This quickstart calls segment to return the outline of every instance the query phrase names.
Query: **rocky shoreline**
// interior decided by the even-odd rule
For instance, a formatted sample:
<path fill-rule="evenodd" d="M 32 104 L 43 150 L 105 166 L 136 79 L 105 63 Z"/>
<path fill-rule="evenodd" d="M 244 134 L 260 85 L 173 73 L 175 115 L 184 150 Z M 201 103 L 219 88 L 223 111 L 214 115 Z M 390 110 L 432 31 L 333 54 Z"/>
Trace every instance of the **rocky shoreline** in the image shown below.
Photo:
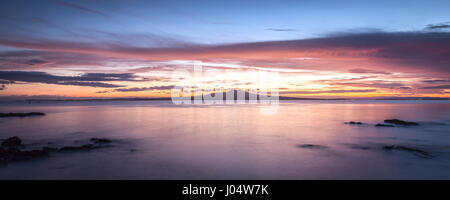
<path fill-rule="evenodd" d="M 383 121 L 385 123 L 378 123 L 373 126 L 378 127 L 398 127 L 415 126 L 419 126 L 419 123 L 415 122 L 405 121 L 397 119 L 387 119 Z M 357 121 L 351 121 L 347 122 L 344 122 L 344 124 L 353 125 L 361 125 L 365 124 L 365 123 Z"/>
<path fill-rule="evenodd" d="M 89 139 L 88 143 L 78 146 L 64 146 L 60 148 L 45 146 L 40 149 L 28 150 L 22 150 L 27 147 L 22 142 L 20 138 L 16 136 L 4 139 L 0 147 L 0 164 L 7 164 L 12 162 L 23 161 L 38 159 L 49 157 L 51 153 L 69 152 L 78 151 L 88 151 L 92 150 L 111 146 L 112 140 L 104 138 L 93 138 Z"/>

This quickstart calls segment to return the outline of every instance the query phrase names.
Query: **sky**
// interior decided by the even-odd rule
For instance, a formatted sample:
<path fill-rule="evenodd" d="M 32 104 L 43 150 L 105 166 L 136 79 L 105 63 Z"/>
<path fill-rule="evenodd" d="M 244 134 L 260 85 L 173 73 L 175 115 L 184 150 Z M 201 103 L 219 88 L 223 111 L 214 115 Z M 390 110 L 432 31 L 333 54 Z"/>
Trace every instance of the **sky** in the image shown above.
<path fill-rule="evenodd" d="M 180 69 L 192 72 L 193 64 L 201 62 L 204 69 L 217 70 L 215 74 L 208 74 L 202 84 L 204 88 L 222 87 L 240 89 L 248 89 L 254 87 L 247 78 L 257 71 L 278 72 L 280 76 L 279 95 L 298 97 L 342 98 L 415 97 L 450 97 L 450 1 L 382 1 L 244 1 L 240 0 L 218 1 L 171 1 L 67 0 L 0 0 L 0 98 L 95 98 L 130 97 L 168 97 L 173 86 L 187 85 L 186 77 L 173 78 L 173 72 Z"/>

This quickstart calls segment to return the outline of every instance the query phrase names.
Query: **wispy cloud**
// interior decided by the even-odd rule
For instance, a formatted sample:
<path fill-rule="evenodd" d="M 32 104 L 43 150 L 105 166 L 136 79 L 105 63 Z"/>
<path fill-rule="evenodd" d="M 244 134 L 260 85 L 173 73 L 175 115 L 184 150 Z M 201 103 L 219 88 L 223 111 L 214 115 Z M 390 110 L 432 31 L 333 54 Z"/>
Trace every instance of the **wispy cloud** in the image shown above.
<path fill-rule="evenodd" d="M 358 68 L 354 69 L 350 69 L 349 72 L 352 73 L 360 73 L 365 74 L 363 73 L 376 74 L 392 74 L 389 72 L 382 71 L 367 69 Z"/>
<path fill-rule="evenodd" d="M 441 83 L 450 82 L 450 80 L 436 79 L 432 79 L 434 80 L 424 80 L 421 82 L 428 83 Z"/>
<path fill-rule="evenodd" d="M 0 71 L 0 79 L 3 81 L 8 81 L 11 83 L 21 82 L 34 83 L 42 83 L 49 84 L 68 85 L 80 86 L 95 87 L 99 87 L 110 88 L 125 87 L 122 85 L 107 83 L 103 82 L 124 81 L 143 81 L 133 74 L 129 73 L 113 74 L 115 73 L 87 73 L 80 76 L 60 76 L 49 74 L 45 72 L 18 71 Z"/>
<path fill-rule="evenodd" d="M 440 85 L 439 86 L 435 86 L 423 87 L 419 89 L 450 89 L 450 85 Z"/>
<path fill-rule="evenodd" d="M 374 89 L 365 89 L 361 90 L 331 90 L 313 91 L 306 90 L 296 91 L 281 91 L 278 93 L 283 94 L 325 94 L 330 93 L 328 94 L 341 93 L 364 93 L 375 92 L 378 90 Z"/>
<path fill-rule="evenodd" d="M 268 28 L 265 30 L 280 32 L 291 32 L 296 31 L 296 29 L 282 28 Z"/>
<path fill-rule="evenodd" d="M 175 87 L 174 85 L 163 85 L 165 86 L 161 86 L 145 87 L 140 87 L 126 88 L 122 88 L 116 89 L 113 91 L 118 92 L 134 92 L 145 91 L 162 90 L 169 90 Z"/>
<path fill-rule="evenodd" d="M 76 4 L 72 2 L 69 2 L 61 0 L 53 0 L 56 2 L 62 5 L 79 10 L 89 13 L 98 15 L 106 17 L 108 17 L 108 15 L 103 12 L 96 10 L 83 6 Z"/>
<path fill-rule="evenodd" d="M 435 31 L 439 31 L 443 30 L 450 29 L 450 22 L 442 22 L 444 23 L 432 24 L 428 24 L 425 29 L 428 30 Z"/>

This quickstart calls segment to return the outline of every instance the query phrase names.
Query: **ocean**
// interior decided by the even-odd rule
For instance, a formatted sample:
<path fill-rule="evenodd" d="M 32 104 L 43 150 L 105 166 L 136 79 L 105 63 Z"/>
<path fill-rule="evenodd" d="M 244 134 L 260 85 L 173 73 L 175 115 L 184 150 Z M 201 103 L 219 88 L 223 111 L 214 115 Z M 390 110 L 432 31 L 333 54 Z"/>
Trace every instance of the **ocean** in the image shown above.
<path fill-rule="evenodd" d="M 175 105 L 168 101 L 64 101 L 0 102 L 0 112 L 43 112 L 47 115 L 18 118 L 0 118 L 0 139 L 16 136 L 20 137 L 28 150 L 37 149 L 47 146 L 58 148 L 63 146 L 84 144 L 91 138 L 106 138 L 113 141 L 108 147 L 85 151 L 55 152 L 46 158 L 4 164 L 0 164 L 0 179 L 200 179 L 346 179 L 450 179 L 450 101 L 326 100 L 306 100 L 302 101 L 281 101 L 276 113 L 269 115 L 261 115 L 261 104 L 203 105 Z M 375 127 L 377 123 L 393 118 L 420 123 L 418 126 Z M 363 125 L 344 124 L 350 121 L 362 121 Z"/>

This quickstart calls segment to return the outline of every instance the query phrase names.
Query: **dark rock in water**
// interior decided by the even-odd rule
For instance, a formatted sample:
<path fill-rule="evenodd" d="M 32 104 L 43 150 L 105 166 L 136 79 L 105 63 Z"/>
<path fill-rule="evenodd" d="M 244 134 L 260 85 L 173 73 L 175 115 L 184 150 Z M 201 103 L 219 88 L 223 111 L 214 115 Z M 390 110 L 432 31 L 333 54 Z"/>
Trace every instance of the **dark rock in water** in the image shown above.
<path fill-rule="evenodd" d="M 0 149 L 0 163 L 7 163 L 17 161 L 24 161 L 39 158 L 48 157 L 51 152 L 62 152 L 83 151 L 87 151 L 99 148 L 109 147 L 109 145 L 104 145 L 104 144 L 113 142 L 111 140 L 103 138 L 90 138 L 90 143 L 79 146 L 65 146 L 59 149 L 52 147 L 43 147 L 42 150 L 35 150 L 23 151 L 19 149 L 22 143 L 21 139 L 17 137 L 12 137 L 3 141 L 2 146 Z"/>
<path fill-rule="evenodd" d="M 304 144 L 297 146 L 301 148 L 317 149 L 324 149 L 328 147 L 320 145 L 308 144 Z"/>
<path fill-rule="evenodd" d="M 431 158 L 434 157 L 427 152 L 426 151 L 415 148 L 398 145 L 388 145 L 383 147 L 383 149 L 387 151 L 397 150 L 409 152 L 413 153 L 418 156 L 423 157 Z"/>
<path fill-rule="evenodd" d="M 364 123 L 360 122 L 351 121 L 349 122 L 345 122 L 345 124 L 356 125 L 361 125 Z"/>
<path fill-rule="evenodd" d="M 108 139 L 102 138 L 91 138 L 90 141 L 96 143 L 94 144 L 107 143 L 111 143 L 112 141 Z"/>
<path fill-rule="evenodd" d="M 88 141 L 92 142 L 90 144 L 86 144 L 79 146 L 66 146 L 59 149 L 58 152 L 77 151 L 83 151 L 95 149 L 107 147 L 110 147 L 102 144 L 108 144 L 112 142 L 111 140 L 103 138 L 92 138 Z"/>
<path fill-rule="evenodd" d="M 384 120 L 385 123 L 396 124 L 396 125 L 411 126 L 418 126 L 419 124 L 415 122 L 410 122 L 397 119 L 387 119 L 389 120 Z"/>
<path fill-rule="evenodd" d="M 37 112 L 21 113 L 13 113 L 9 112 L 11 113 L 0 113 L 0 117 L 20 117 L 37 116 L 44 116 L 45 114 L 46 113 Z"/>
<path fill-rule="evenodd" d="M 13 161 L 21 161 L 33 159 L 38 158 L 48 157 L 49 156 L 48 152 L 46 152 L 42 150 L 38 150 L 22 151 L 16 148 L 11 147 L 6 150 L 2 148 L 0 148 L 0 163 L 7 163 Z"/>
<path fill-rule="evenodd" d="M 0 163 L 4 162 L 8 161 L 6 160 L 8 156 L 8 152 L 4 149 L 0 147 Z"/>
<path fill-rule="evenodd" d="M 30 151 L 22 151 L 21 155 L 26 159 L 34 158 L 38 158 L 45 157 L 49 156 L 48 152 L 47 152 L 40 150 L 32 150 Z"/>
<path fill-rule="evenodd" d="M 58 150 L 59 152 L 70 151 L 74 151 L 87 150 L 91 150 L 96 148 L 100 148 L 97 146 L 95 146 L 91 144 L 84 144 L 86 145 L 78 146 L 67 146 L 63 147 Z"/>
<path fill-rule="evenodd" d="M 44 147 L 43 146 L 42 151 L 47 152 L 54 152 L 59 150 L 56 148 L 48 147 Z"/>
<path fill-rule="evenodd" d="M 379 127 L 396 127 L 393 125 L 381 124 L 377 124 L 374 126 Z"/>
<path fill-rule="evenodd" d="M 9 138 L 5 140 L 2 142 L 2 146 L 7 147 L 15 147 L 20 146 L 22 142 L 20 138 L 16 136 Z"/>
<path fill-rule="evenodd" d="M 364 146 L 356 144 L 348 144 L 345 146 L 347 146 L 352 149 L 364 150 L 368 150 L 372 148 L 368 146 Z"/>

